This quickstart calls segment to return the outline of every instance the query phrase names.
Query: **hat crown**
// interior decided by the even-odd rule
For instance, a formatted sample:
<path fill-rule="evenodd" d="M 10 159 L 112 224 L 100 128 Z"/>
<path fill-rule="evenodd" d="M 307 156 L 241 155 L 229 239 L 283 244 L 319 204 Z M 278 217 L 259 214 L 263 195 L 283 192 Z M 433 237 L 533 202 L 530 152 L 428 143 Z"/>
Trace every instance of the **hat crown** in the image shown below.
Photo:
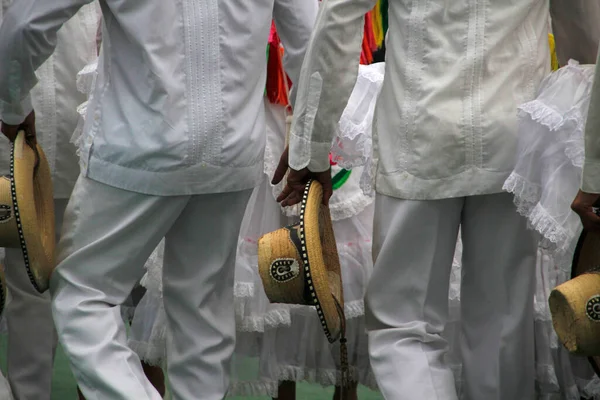
<path fill-rule="evenodd" d="M 574 278 L 556 287 L 550 294 L 549 303 L 554 328 L 561 343 L 571 352 L 575 354 L 590 356 L 600 355 L 600 274 L 597 267 L 600 261 L 600 234 L 583 231 L 575 252 L 572 269 Z"/>
<path fill-rule="evenodd" d="M 297 304 L 310 305 L 310 298 L 305 297 L 305 281 L 303 271 L 304 267 L 301 252 L 299 224 L 295 224 L 270 233 L 262 237 L 259 241 L 259 264 L 263 268 L 258 268 L 263 282 L 269 282 L 265 286 L 269 299 L 273 302 L 288 304 Z"/>

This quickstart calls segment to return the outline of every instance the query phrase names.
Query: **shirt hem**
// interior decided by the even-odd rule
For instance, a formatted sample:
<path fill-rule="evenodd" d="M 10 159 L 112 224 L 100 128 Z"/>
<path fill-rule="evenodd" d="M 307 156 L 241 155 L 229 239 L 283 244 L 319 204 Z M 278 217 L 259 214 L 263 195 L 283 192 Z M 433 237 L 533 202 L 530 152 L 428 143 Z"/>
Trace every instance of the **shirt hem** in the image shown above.
<path fill-rule="evenodd" d="M 492 171 L 475 168 L 471 168 L 461 173 L 445 178 L 428 180 L 419 178 L 404 171 L 386 175 L 379 173 L 377 175 L 375 189 L 377 193 L 391 197 L 408 200 L 437 200 L 478 195 L 494 194 L 503 192 L 502 186 L 512 171 Z"/>
<path fill-rule="evenodd" d="M 222 167 L 207 165 L 197 165 L 184 169 L 166 172 L 143 171 L 124 167 L 91 157 L 87 169 L 83 170 L 86 177 L 92 180 L 120 189 L 148 195 L 161 196 L 176 196 L 234 192 L 251 189 L 258 186 L 263 176 L 263 163 L 259 162 L 251 166 L 242 168 Z"/>

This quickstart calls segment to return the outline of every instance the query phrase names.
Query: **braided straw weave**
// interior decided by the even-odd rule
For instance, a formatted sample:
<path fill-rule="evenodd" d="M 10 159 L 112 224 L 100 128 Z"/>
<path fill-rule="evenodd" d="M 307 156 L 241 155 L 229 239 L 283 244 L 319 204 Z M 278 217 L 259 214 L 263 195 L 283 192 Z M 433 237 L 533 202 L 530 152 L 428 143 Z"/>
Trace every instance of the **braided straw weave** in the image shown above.
<path fill-rule="evenodd" d="M 23 255 L 26 269 L 31 282 L 40 293 L 48 289 L 49 278 L 55 267 L 55 228 L 53 190 L 50 169 L 44 153 L 39 145 L 33 147 L 26 142 L 25 134 L 22 130 L 17 136 L 11 154 L 10 177 L 0 177 L 0 247 L 21 248 Z"/>
<path fill-rule="evenodd" d="M 329 208 L 322 204 L 323 192 L 321 184 L 316 181 L 308 181 L 301 204 L 301 214 L 299 223 L 265 235 L 258 242 L 258 258 L 259 270 L 265 292 L 271 302 L 314 306 L 324 331 L 331 344 L 340 338 L 342 382 L 345 387 L 348 382 L 348 364 L 345 333 L 345 323 L 343 289 L 340 263 Z"/>
<path fill-rule="evenodd" d="M 589 356 L 600 356 L 600 235 L 596 233 L 585 233 L 576 252 L 573 268 L 584 272 L 580 275 L 556 287 L 550 294 L 549 302 L 554 328 L 562 344 L 571 352 L 575 354 Z"/>

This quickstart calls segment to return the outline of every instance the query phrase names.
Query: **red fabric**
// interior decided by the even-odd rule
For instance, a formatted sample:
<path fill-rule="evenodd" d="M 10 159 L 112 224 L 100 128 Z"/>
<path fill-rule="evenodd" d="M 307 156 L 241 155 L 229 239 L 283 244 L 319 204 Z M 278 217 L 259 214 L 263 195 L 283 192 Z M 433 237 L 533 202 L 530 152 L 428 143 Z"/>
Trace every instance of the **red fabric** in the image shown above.
<path fill-rule="evenodd" d="M 373 27 L 372 19 L 372 15 L 373 11 L 371 11 L 366 14 L 365 19 L 365 37 L 367 38 L 367 42 L 371 51 L 372 52 L 378 51 L 377 50 L 377 44 L 375 38 Z"/>
<path fill-rule="evenodd" d="M 365 19 L 364 32 L 362 44 L 362 50 L 360 58 L 360 64 L 367 65 L 373 63 L 373 54 L 372 56 L 373 49 L 373 45 L 375 42 L 372 23 L 371 16 L 370 12 L 365 15 Z M 377 46 L 375 44 L 375 51 Z"/>
<path fill-rule="evenodd" d="M 373 62 L 373 58 L 367 38 L 364 35 L 362 45 L 362 51 L 361 56 L 360 63 L 363 64 L 367 65 L 372 63 Z"/>
<path fill-rule="evenodd" d="M 266 94 L 269 101 L 274 104 L 278 104 L 286 106 L 289 105 L 285 81 L 287 79 L 288 88 L 291 88 L 291 81 L 285 72 L 283 66 L 282 57 L 283 59 L 283 49 L 281 45 L 280 39 L 276 31 L 274 23 L 272 23 L 271 31 L 268 45 L 269 47 L 269 54 L 267 62 L 267 71 Z"/>

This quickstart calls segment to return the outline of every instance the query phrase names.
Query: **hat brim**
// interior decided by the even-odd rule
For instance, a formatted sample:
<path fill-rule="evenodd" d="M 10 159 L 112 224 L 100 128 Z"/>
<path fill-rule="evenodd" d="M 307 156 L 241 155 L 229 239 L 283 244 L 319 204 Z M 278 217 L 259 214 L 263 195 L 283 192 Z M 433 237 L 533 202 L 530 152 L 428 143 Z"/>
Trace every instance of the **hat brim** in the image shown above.
<path fill-rule="evenodd" d="M 305 277 L 309 297 L 316 309 L 327 339 L 332 343 L 340 337 L 345 327 L 344 305 L 340 266 L 331 219 L 328 208 L 322 205 L 323 191 L 321 184 L 316 181 L 311 181 L 306 186 L 301 205 L 300 238 Z M 334 276 L 330 276 L 330 271 L 334 271 Z"/>
<path fill-rule="evenodd" d="M 0 316 L 2 316 L 6 305 L 7 294 L 4 268 L 0 263 Z"/>
<path fill-rule="evenodd" d="M 11 154 L 11 192 L 21 248 L 27 273 L 31 282 L 37 291 L 41 293 L 48 289 L 50 276 L 55 267 L 55 225 L 52 180 L 49 166 L 45 154 L 40 146 L 36 144 L 36 151 L 27 143 L 24 132 L 20 132 L 15 140 Z"/>
<path fill-rule="evenodd" d="M 596 233 L 590 233 L 584 230 L 579 239 L 575 250 L 572 264 L 571 279 L 576 278 L 581 275 L 592 272 L 599 272 L 594 269 L 598 266 L 593 263 L 586 262 L 585 257 L 581 257 L 585 253 L 585 249 L 589 246 L 596 246 L 600 245 L 600 235 Z M 600 376 L 600 357 L 596 356 L 592 356 L 587 358 L 597 376 Z"/>

